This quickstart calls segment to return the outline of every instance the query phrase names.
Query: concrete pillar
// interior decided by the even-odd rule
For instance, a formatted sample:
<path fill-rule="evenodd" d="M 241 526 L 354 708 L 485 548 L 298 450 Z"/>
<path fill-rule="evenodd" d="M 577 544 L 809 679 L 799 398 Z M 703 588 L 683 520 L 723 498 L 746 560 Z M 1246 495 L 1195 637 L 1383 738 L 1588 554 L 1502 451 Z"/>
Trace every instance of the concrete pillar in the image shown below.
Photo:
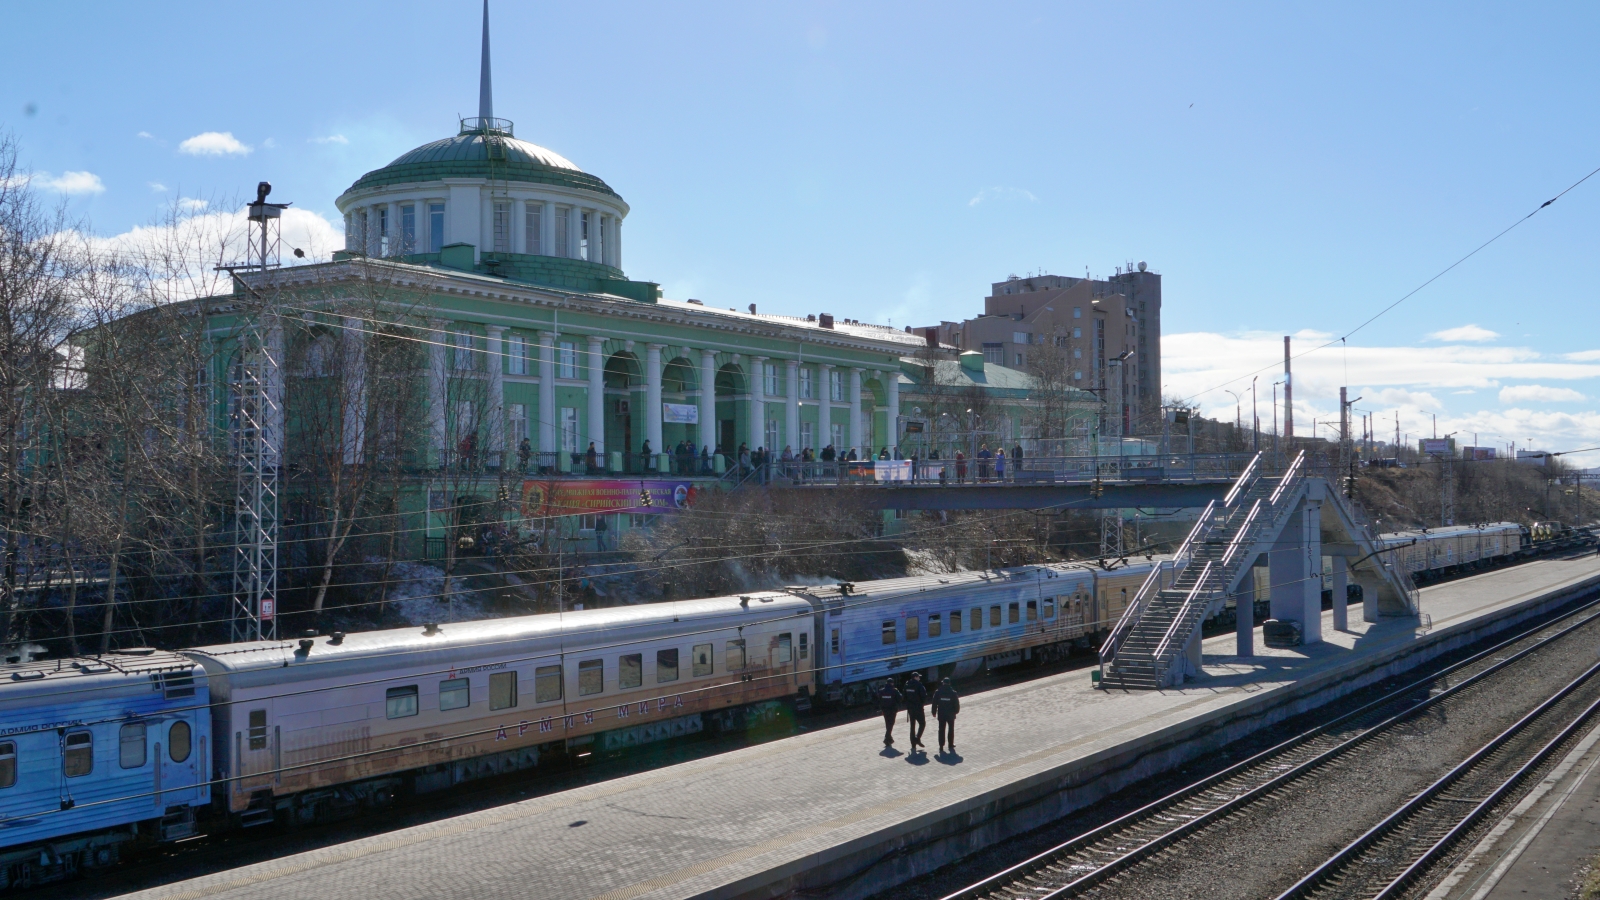
<path fill-rule="evenodd" d="M 887 402 L 887 422 L 888 436 L 885 442 L 893 451 L 897 447 L 900 436 L 898 429 L 899 407 L 899 388 L 898 381 L 900 373 L 897 369 L 891 369 L 884 373 L 885 387 Z"/>
<path fill-rule="evenodd" d="M 749 434 L 748 442 L 751 452 L 764 446 L 765 416 L 764 390 L 766 357 L 751 356 Z"/>
<path fill-rule="evenodd" d="M 446 459 L 447 435 L 446 411 L 448 379 L 446 336 L 447 320 L 433 318 L 430 322 L 429 343 L 428 401 L 431 449 L 435 456 L 436 463 L 442 465 Z"/>
<path fill-rule="evenodd" d="M 1256 585 L 1255 570 L 1253 566 L 1246 569 L 1235 596 L 1236 612 L 1236 656 L 1248 658 L 1253 656 L 1254 608 Z"/>
<path fill-rule="evenodd" d="M 486 325 L 487 343 L 485 358 L 488 377 L 488 393 L 485 419 L 487 426 L 488 463 L 492 466 L 500 466 L 506 439 L 506 424 L 504 400 L 504 345 L 503 340 L 504 326 Z M 514 452 L 515 448 L 508 448 Z"/>
<path fill-rule="evenodd" d="M 786 360 L 787 373 L 786 382 L 786 408 L 785 433 L 781 442 L 791 446 L 797 456 L 802 448 L 799 446 L 800 428 L 799 384 L 799 362 L 795 360 Z"/>
<path fill-rule="evenodd" d="M 605 441 L 604 339 L 597 336 L 588 336 L 587 341 L 587 355 L 586 359 L 588 377 L 587 398 L 588 420 L 588 440 L 594 444 L 603 466 L 606 452 Z"/>
<path fill-rule="evenodd" d="M 863 438 L 861 417 L 862 413 L 860 396 L 862 388 L 862 375 L 864 370 L 860 368 L 851 368 L 848 391 L 849 411 L 849 430 L 848 443 L 850 448 L 857 449 L 860 454 Z M 870 457 L 870 449 L 865 455 Z"/>
<path fill-rule="evenodd" d="M 699 423 L 697 430 L 698 443 L 703 447 L 708 447 L 714 454 L 719 438 L 716 425 L 715 386 L 717 370 L 715 351 L 701 349 L 700 354 L 701 372 L 700 376 Z"/>
<path fill-rule="evenodd" d="M 1321 540 L 1321 500 L 1307 497 L 1302 524 L 1303 531 L 1302 550 L 1307 576 L 1302 588 L 1303 594 L 1303 643 L 1308 644 L 1322 642 L 1321 594 L 1322 590 L 1323 560 Z"/>
<path fill-rule="evenodd" d="M 344 465 L 354 465 L 364 461 L 365 430 L 367 426 L 366 351 L 366 323 L 357 318 L 345 317 L 340 340 L 344 348 L 342 361 L 342 395 L 341 429 Z"/>
<path fill-rule="evenodd" d="M 1348 631 L 1347 593 L 1349 581 L 1348 559 L 1341 555 L 1331 557 L 1332 569 L 1332 598 L 1333 626 L 1336 631 Z"/>
<path fill-rule="evenodd" d="M 558 412 L 555 406 L 555 336 L 552 331 L 539 331 L 539 403 L 537 419 L 539 424 L 538 450 L 542 453 L 555 453 L 559 448 L 557 437 Z M 545 457 L 541 459 L 541 466 L 556 466 L 552 457 Z"/>
<path fill-rule="evenodd" d="M 1269 556 L 1271 577 L 1271 614 L 1274 619 L 1297 622 L 1300 626 L 1304 645 L 1321 641 L 1320 591 L 1321 582 L 1320 502 L 1307 498 L 1295 509 Z"/>
<path fill-rule="evenodd" d="M 831 444 L 831 407 L 832 403 L 831 392 L 831 365 L 822 364 L 817 367 L 818 419 L 818 433 L 815 439 L 818 451 Z"/>
<path fill-rule="evenodd" d="M 646 431 L 653 452 L 660 453 L 667 451 L 663 443 L 662 373 L 662 363 L 661 352 L 665 345 L 651 343 L 647 345 L 646 364 Z M 646 466 L 652 465 L 654 461 L 646 460 Z"/>

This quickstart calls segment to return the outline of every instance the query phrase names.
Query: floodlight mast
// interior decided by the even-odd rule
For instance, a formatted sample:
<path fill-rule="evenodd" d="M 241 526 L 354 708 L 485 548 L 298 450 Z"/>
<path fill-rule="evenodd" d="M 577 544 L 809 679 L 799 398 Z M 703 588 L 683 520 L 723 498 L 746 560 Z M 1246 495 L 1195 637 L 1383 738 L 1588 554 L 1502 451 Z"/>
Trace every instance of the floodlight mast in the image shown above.
<path fill-rule="evenodd" d="M 246 314 L 232 380 L 236 404 L 232 417 L 236 475 L 235 527 L 230 637 L 233 642 L 276 640 L 279 501 L 279 480 L 283 424 L 281 368 L 283 353 L 283 331 L 275 306 L 242 279 L 238 283 L 260 303 Z M 271 183 L 259 182 L 256 200 L 247 207 L 249 228 L 245 266 L 231 267 L 237 279 L 240 270 L 263 273 L 280 265 L 282 211 L 291 204 L 267 203 Z"/>

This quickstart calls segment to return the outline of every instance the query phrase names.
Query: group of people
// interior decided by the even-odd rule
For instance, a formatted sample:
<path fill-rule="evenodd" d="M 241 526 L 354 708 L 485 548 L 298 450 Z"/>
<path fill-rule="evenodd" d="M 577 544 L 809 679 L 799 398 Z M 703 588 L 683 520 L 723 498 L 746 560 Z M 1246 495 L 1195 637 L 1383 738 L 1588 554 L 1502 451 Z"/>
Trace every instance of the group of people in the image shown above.
<path fill-rule="evenodd" d="M 893 678 L 885 678 L 876 695 L 885 724 L 884 747 L 892 747 L 894 743 L 893 732 L 898 713 L 902 708 L 906 711 L 911 750 L 927 749 L 922 739 L 926 726 L 926 711 L 931 701 L 934 715 L 939 724 L 938 731 L 939 752 L 955 752 L 955 721 L 960 709 L 960 701 L 948 677 L 943 679 L 931 697 L 923 681 L 921 671 L 916 671 L 905 679 L 903 687 L 897 687 Z"/>

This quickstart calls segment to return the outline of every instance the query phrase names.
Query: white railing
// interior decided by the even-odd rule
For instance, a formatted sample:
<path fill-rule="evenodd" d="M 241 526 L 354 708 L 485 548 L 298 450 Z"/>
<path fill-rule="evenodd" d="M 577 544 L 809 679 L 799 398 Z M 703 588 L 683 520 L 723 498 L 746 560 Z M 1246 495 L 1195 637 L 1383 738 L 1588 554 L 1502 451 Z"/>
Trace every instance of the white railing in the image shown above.
<path fill-rule="evenodd" d="M 1154 656 L 1159 671 L 1164 673 L 1165 669 L 1162 664 L 1169 646 L 1180 625 L 1185 622 L 1194 603 L 1196 598 L 1203 589 L 1212 567 L 1212 562 L 1207 562 L 1199 578 L 1186 597 L 1182 606 L 1166 631 L 1162 639 L 1158 644 Z"/>
<path fill-rule="evenodd" d="M 1151 571 L 1120 618 L 1102 647 L 1100 653 L 1102 666 L 1114 659 L 1116 651 L 1120 646 L 1121 642 L 1136 623 L 1144 606 L 1147 605 L 1153 585 L 1158 585 L 1161 567 L 1157 564 Z"/>
<path fill-rule="evenodd" d="M 1253 485 L 1261 459 L 1261 455 L 1258 451 L 1252 458 L 1224 499 L 1223 508 L 1230 508 L 1237 497 L 1249 487 Z"/>

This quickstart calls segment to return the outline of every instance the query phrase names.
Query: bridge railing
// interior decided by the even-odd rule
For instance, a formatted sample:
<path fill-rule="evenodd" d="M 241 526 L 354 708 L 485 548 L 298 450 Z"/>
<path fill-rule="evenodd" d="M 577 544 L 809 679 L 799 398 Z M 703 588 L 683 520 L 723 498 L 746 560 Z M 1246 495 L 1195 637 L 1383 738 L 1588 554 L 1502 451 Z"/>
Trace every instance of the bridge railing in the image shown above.
<path fill-rule="evenodd" d="M 1234 480 L 1248 467 L 1255 454 L 1185 454 L 1162 456 L 1088 456 L 1054 457 L 934 459 L 838 461 L 770 461 L 767 465 L 768 480 L 783 479 L 796 484 L 831 485 L 1032 485 L 1104 483 L 1213 482 Z"/>

